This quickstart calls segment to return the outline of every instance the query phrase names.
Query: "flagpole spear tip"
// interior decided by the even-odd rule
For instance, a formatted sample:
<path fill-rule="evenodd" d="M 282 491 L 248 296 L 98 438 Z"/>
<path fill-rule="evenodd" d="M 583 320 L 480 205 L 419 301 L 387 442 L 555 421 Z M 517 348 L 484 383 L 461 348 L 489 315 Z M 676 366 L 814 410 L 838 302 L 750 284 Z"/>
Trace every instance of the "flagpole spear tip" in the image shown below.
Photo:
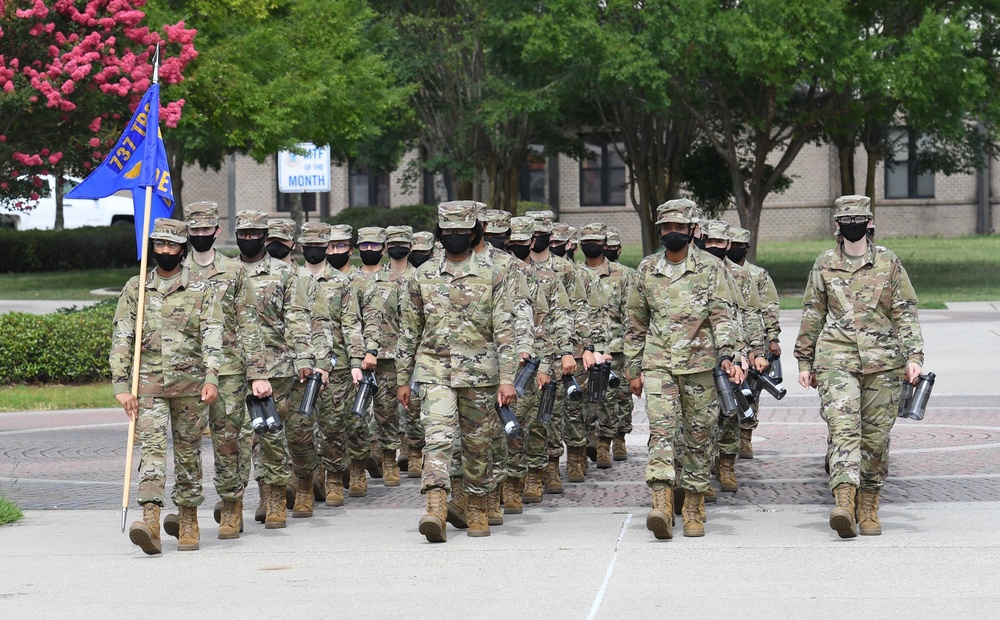
<path fill-rule="evenodd" d="M 127 512 L 128 508 L 123 506 L 122 510 L 121 529 L 121 530 L 124 534 L 125 530 L 127 516 Z"/>
<path fill-rule="evenodd" d="M 156 45 L 153 61 L 154 68 L 153 69 L 152 83 L 157 84 L 159 80 L 158 79 L 158 75 L 160 59 L 160 45 L 159 41 Z"/>

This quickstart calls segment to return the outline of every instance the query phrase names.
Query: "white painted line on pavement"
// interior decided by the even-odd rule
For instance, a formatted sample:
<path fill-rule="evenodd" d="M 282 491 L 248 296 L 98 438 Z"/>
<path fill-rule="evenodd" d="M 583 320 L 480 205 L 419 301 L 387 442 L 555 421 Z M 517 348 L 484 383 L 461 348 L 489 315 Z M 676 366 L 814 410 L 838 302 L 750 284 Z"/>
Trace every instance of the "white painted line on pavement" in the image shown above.
<path fill-rule="evenodd" d="M 59 485 L 84 486 L 98 485 L 105 486 L 114 486 L 121 487 L 123 482 L 117 481 L 89 481 L 56 479 L 45 479 L 27 478 L 18 476 L 14 476 L 12 480 L 6 481 L 0 480 L 0 484 L 6 484 L 15 485 L 21 483 L 48 484 Z"/>
<path fill-rule="evenodd" d="M 603 581 L 590 610 L 587 620 L 592 620 L 595 618 L 600 606 L 608 584 L 612 575 L 617 558 L 618 550 L 633 515 L 627 514 L 620 531 L 615 547 L 614 554 L 608 567 Z"/>
<path fill-rule="evenodd" d="M 113 423 L 103 423 L 83 425 L 66 426 L 34 429 L 26 429 L 7 431 L 0 431 L 0 436 L 4 436 L 44 432 L 75 430 L 124 426 L 128 426 L 128 422 L 115 422 Z"/>

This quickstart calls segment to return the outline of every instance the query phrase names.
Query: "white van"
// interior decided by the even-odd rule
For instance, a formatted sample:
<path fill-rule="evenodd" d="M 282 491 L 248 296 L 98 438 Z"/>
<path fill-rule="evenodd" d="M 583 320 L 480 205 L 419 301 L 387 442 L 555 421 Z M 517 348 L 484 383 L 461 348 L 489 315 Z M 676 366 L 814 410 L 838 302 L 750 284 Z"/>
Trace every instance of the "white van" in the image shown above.
<path fill-rule="evenodd" d="M 64 199 L 64 228 L 69 229 L 87 226 L 134 225 L 133 201 L 129 191 L 124 190 L 116 194 L 99 200 L 83 199 Z M 54 227 L 56 207 L 54 176 L 40 176 L 49 187 L 48 195 L 39 199 L 34 207 L 29 211 L 18 211 L 6 208 L 0 202 L 0 227 L 21 230 L 35 229 L 50 230 Z M 62 187 L 64 195 L 77 186 L 82 179 L 66 176 Z"/>

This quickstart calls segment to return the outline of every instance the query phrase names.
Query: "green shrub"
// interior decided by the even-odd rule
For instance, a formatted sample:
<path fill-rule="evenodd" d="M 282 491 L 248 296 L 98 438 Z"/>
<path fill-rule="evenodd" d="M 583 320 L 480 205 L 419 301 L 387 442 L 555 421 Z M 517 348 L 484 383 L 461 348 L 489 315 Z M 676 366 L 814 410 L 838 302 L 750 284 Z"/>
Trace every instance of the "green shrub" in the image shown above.
<path fill-rule="evenodd" d="M 23 514 L 18 507 L 1 495 L 0 496 L 0 525 L 16 522 L 23 518 Z"/>
<path fill-rule="evenodd" d="M 528 201 L 519 201 L 517 204 L 515 216 L 523 216 L 530 211 L 536 211 L 553 210 L 551 206 L 545 203 Z"/>
<path fill-rule="evenodd" d="M 51 272 L 126 267 L 134 266 L 137 262 L 134 230 L 132 226 L 107 226 L 103 227 L 88 227 L 59 231 L 33 230 L 17 231 L 0 229 L 0 270 L 9 273 L 34 272 Z"/>
<path fill-rule="evenodd" d="M 112 322 L 117 301 L 105 300 L 83 309 L 74 308 L 66 309 L 45 315 L 35 315 L 16 312 L 0 314 L 0 384 L 22 384 L 45 383 L 76 384 L 110 379 L 108 356 L 111 345 Z"/>
<path fill-rule="evenodd" d="M 360 228 L 369 226 L 386 227 L 393 225 L 408 225 L 412 227 L 414 232 L 425 231 L 433 232 L 437 223 L 437 207 L 433 205 L 412 205 L 392 208 L 376 207 L 359 207 L 349 208 L 322 220 L 331 224 L 347 224 L 352 226 L 356 235 Z"/>

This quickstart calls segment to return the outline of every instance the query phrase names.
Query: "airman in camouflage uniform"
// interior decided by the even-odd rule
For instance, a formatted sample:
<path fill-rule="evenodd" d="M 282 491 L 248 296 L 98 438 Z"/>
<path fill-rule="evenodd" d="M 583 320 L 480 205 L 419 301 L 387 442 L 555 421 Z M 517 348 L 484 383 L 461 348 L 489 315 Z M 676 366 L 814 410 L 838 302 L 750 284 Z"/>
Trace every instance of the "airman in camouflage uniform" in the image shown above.
<path fill-rule="evenodd" d="M 623 350 L 624 322 L 626 315 L 627 292 L 634 286 L 637 271 L 633 268 L 619 262 L 622 249 L 620 229 L 615 227 L 608 227 L 605 257 L 624 272 L 624 293 L 620 300 L 621 307 L 615 311 L 613 300 L 609 306 L 609 319 L 611 323 L 611 330 L 612 353 L 616 351 L 614 344 L 618 341 Z M 624 436 L 632 432 L 632 417 L 634 405 L 633 398 L 624 375 L 624 354 L 622 354 L 622 363 L 618 365 L 613 364 L 613 368 L 622 380 L 618 390 L 610 390 L 611 396 L 615 403 L 616 433 L 612 443 L 613 461 L 625 461 L 628 457 Z M 622 322 L 616 325 L 614 319 L 616 311 Z"/>
<path fill-rule="evenodd" d="M 198 550 L 200 537 L 197 521 L 197 507 L 204 501 L 200 452 L 202 434 L 208 415 L 208 408 L 218 397 L 219 372 L 222 367 L 223 327 L 222 311 L 212 286 L 207 281 L 194 279 L 181 263 L 187 240 L 185 222 L 158 217 L 149 238 L 150 253 L 158 266 L 140 277 L 146 290 L 137 394 L 131 394 L 133 349 L 135 340 L 140 276 L 133 276 L 123 288 L 116 310 L 109 359 L 115 396 L 130 417 L 136 417 L 141 450 L 138 502 L 143 508 L 143 520 L 132 524 L 129 539 L 147 554 L 160 554 L 159 513 L 164 501 L 166 440 L 166 428 L 169 419 L 174 449 L 175 483 L 171 499 L 181 512 L 178 550 Z"/>
<path fill-rule="evenodd" d="M 812 268 L 805 291 L 803 315 L 794 355 L 799 362 L 799 381 L 804 387 L 817 386 L 820 394 L 823 418 L 827 421 L 832 442 L 830 486 L 837 504 L 830 516 L 830 525 L 842 538 L 855 537 L 858 520 L 862 536 L 882 533 L 878 515 L 879 495 L 886 475 L 890 432 L 895 420 L 902 379 L 915 383 L 923 370 L 923 342 L 917 315 L 917 297 L 898 256 L 890 250 L 872 243 L 865 236 L 872 217 L 869 197 L 849 195 L 837 199 L 834 215 L 844 242 L 820 255 Z"/>
<path fill-rule="evenodd" d="M 423 424 L 420 419 L 421 402 L 419 396 L 419 390 L 411 391 L 409 407 L 404 408 L 406 414 L 404 431 L 409 450 L 406 466 L 408 477 L 419 478 L 422 472 L 423 450 L 425 445 Z M 433 233 L 425 231 L 413 233 L 411 238 L 410 251 L 407 257 L 407 261 L 413 268 L 410 277 L 415 273 L 417 268 L 429 259 L 433 250 L 434 238 Z M 406 291 L 406 283 L 401 283 L 401 292 Z"/>
<path fill-rule="evenodd" d="M 411 246 L 411 251 L 407 258 L 409 263 L 416 269 L 430 258 L 434 248 L 434 238 L 433 233 L 426 231 L 421 231 L 413 234 Z"/>
<path fill-rule="evenodd" d="M 704 494 L 710 486 L 709 476 L 711 439 L 720 413 L 713 378 L 713 370 L 718 364 L 735 383 L 743 380 L 742 370 L 732 361 L 738 347 L 728 299 L 730 292 L 721 264 L 704 253 L 691 250 L 689 243 L 692 227 L 686 200 L 673 200 L 658 206 L 656 222 L 666 251 L 646 257 L 639 266 L 636 285 L 629 293 L 624 349 L 632 393 L 638 396 L 645 390 L 650 429 L 649 460 L 646 470 L 646 481 L 652 490 L 653 508 L 647 516 L 647 526 L 659 540 L 672 538 L 673 505 L 670 489 L 675 477 L 674 444 L 677 440 L 684 446 L 680 457 L 681 483 L 686 492 L 682 515 L 685 536 L 704 536 Z"/>
<path fill-rule="evenodd" d="M 463 442 L 465 491 L 468 499 L 466 512 L 470 536 L 489 536 L 485 499 L 491 490 L 492 472 L 490 445 L 498 421 L 493 403 L 508 404 L 514 400 L 513 380 L 515 365 L 512 326 L 503 277 L 498 271 L 486 267 L 470 250 L 478 225 L 473 204 L 439 205 L 439 230 L 446 255 L 425 264 L 406 282 L 407 290 L 402 300 L 401 327 L 396 353 L 398 398 L 407 407 L 411 390 L 407 381 L 412 371 L 421 393 L 425 441 L 421 490 L 427 497 L 427 513 L 420 521 L 419 530 L 432 543 L 446 540 L 447 509 L 445 499 L 451 483 L 450 464 L 455 433 L 460 430 Z"/>

